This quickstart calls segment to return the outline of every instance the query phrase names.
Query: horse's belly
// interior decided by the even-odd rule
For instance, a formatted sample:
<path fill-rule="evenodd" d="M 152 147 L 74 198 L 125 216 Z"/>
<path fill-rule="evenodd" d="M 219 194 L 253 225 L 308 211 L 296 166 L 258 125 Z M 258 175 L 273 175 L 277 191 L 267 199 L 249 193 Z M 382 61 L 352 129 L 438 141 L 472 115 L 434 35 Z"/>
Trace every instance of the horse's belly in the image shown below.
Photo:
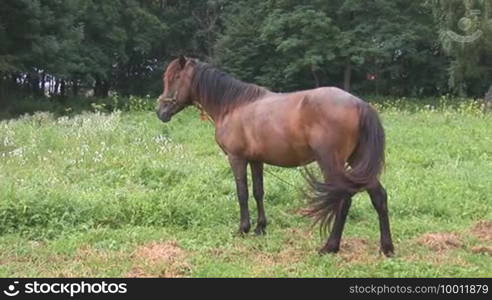
<path fill-rule="evenodd" d="M 310 163 L 314 161 L 314 157 L 312 156 L 310 157 L 291 157 L 293 158 L 283 157 L 278 158 L 276 157 L 264 157 L 258 160 L 271 165 L 283 167 L 296 167 L 305 165 Z"/>
<path fill-rule="evenodd" d="M 304 165 L 314 161 L 314 154 L 307 145 L 297 145 L 282 141 L 275 141 L 274 139 L 267 142 L 261 143 L 261 145 L 251 145 L 247 155 L 250 160 L 257 161 L 261 161 L 271 165 L 274 165 L 284 167 L 295 167 Z"/>

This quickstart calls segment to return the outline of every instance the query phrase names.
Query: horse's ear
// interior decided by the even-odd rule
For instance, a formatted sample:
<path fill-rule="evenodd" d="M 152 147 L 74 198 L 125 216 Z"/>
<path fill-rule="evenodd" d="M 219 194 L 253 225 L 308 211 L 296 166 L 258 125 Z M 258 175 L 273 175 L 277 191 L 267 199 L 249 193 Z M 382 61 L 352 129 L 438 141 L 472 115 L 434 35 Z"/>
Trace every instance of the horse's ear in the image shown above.
<path fill-rule="evenodd" d="M 193 66 L 197 64 L 197 59 L 189 58 L 188 63 Z"/>
<path fill-rule="evenodd" d="M 185 68 L 184 67 L 186 63 L 186 57 L 182 55 L 180 55 L 178 59 L 179 64 L 181 68 Z"/>

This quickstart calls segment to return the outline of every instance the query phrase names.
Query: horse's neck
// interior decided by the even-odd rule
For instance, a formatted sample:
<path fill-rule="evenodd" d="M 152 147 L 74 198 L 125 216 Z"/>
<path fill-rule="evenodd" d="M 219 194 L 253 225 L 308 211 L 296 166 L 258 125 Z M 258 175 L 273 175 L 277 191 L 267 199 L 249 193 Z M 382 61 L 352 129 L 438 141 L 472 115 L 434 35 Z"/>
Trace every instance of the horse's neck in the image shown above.
<path fill-rule="evenodd" d="M 200 114 L 200 118 L 203 120 L 208 120 L 212 122 L 213 123 L 217 123 L 222 117 L 220 113 L 218 113 L 216 109 L 212 107 L 208 107 L 204 104 L 202 100 L 198 95 L 194 95 L 193 98 L 193 105 L 199 110 Z"/>
<path fill-rule="evenodd" d="M 236 107 L 231 108 L 229 107 L 222 107 L 219 105 L 215 105 L 210 103 L 206 103 L 196 91 L 193 91 L 192 96 L 194 100 L 193 103 L 200 111 L 202 118 L 203 119 L 207 118 L 211 120 L 216 124 L 222 120 L 225 116 L 233 111 Z M 264 89 L 264 94 L 253 100 L 250 100 L 250 102 L 254 102 L 260 100 L 259 98 L 263 98 L 274 93 L 263 87 L 250 84 L 256 88 Z M 236 102 L 235 99 L 230 99 L 231 102 Z M 226 103 L 221 105 L 227 105 Z"/>

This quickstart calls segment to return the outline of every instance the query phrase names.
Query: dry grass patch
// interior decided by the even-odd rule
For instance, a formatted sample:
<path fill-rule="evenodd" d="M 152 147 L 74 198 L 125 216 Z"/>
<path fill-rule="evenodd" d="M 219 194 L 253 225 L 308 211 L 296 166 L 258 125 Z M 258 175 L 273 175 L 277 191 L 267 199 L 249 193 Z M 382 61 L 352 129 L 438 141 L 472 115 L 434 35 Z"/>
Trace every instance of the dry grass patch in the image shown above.
<path fill-rule="evenodd" d="M 463 247 L 463 244 L 461 240 L 460 236 L 454 233 L 427 233 L 417 238 L 417 243 L 430 249 L 436 251 L 445 251 L 449 250 Z"/>
<path fill-rule="evenodd" d="M 372 241 L 368 241 L 367 239 L 354 237 L 345 237 L 347 238 L 342 238 L 339 253 L 337 254 L 344 262 L 353 263 L 371 263 L 381 259 L 378 248 L 379 243 Z"/>
<path fill-rule="evenodd" d="M 473 253 L 480 254 L 487 254 L 491 256 L 492 256 L 492 247 L 490 246 L 474 246 L 476 247 L 472 247 L 471 250 Z"/>
<path fill-rule="evenodd" d="M 175 241 L 170 242 L 159 243 L 153 242 L 149 244 L 138 247 L 132 256 L 137 259 L 142 258 L 146 261 L 154 263 L 165 262 L 170 262 L 175 261 L 179 259 L 183 259 L 185 255 L 184 250 L 181 249 Z"/>
<path fill-rule="evenodd" d="M 187 261 L 188 254 L 174 241 L 160 243 L 154 242 L 140 246 L 131 254 L 131 259 L 135 261 L 131 270 L 126 276 L 131 277 L 182 277 L 189 273 L 191 268 Z"/>
<path fill-rule="evenodd" d="M 461 257 L 451 252 L 453 250 L 463 248 L 464 246 L 461 236 L 455 233 L 438 232 L 436 233 L 427 233 L 422 235 L 415 240 L 417 244 L 425 247 L 432 251 L 421 252 L 419 251 L 412 251 L 406 255 L 405 254 L 404 260 L 411 262 L 424 262 L 435 266 L 448 265 L 452 265 L 464 267 L 468 266 L 468 263 Z"/>
<path fill-rule="evenodd" d="M 470 249 L 471 252 L 477 254 L 486 254 L 492 256 L 492 220 L 482 220 L 475 223 L 473 227 L 470 229 L 470 233 L 477 239 L 482 242 L 485 242 L 485 245 L 479 245 L 475 246 Z"/>
<path fill-rule="evenodd" d="M 471 232 L 476 238 L 482 241 L 492 241 L 492 220 L 483 220 L 478 222 L 472 227 Z"/>

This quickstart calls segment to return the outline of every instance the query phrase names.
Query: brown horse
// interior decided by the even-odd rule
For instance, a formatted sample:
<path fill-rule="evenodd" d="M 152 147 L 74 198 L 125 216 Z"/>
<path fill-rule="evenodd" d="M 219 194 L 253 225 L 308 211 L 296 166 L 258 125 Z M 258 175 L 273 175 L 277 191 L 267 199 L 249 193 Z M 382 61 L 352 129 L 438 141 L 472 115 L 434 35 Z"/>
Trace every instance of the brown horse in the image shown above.
<path fill-rule="evenodd" d="M 171 117 L 187 106 L 194 105 L 208 114 L 215 124 L 215 137 L 218 144 L 227 155 L 235 178 L 240 210 L 240 233 L 247 233 L 250 228 L 248 204 L 247 164 L 251 167 L 254 197 L 257 203 L 258 215 L 256 234 L 264 234 L 267 223 L 263 203 L 263 163 L 285 167 L 303 166 L 314 161 L 318 163 L 325 177 L 323 182 L 318 181 L 308 171 L 306 177 L 312 189 L 310 214 L 325 227 L 334 221 L 330 235 L 320 253 L 337 252 L 352 197 L 357 192 L 367 190 L 379 218 L 381 251 L 389 257 L 394 251 L 390 231 L 387 204 L 387 195 L 378 178 L 384 166 L 384 131 L 377 113 L 369 104 L 338 88 L 326 87 L 289 93 L 275 93 L 257 85 L 245 83 L 207 64 L 181 56 L 170 63 L 163 77 L 164 89 L 156 109 L 158 117 L 164 122 L 170 121 Z"/>

